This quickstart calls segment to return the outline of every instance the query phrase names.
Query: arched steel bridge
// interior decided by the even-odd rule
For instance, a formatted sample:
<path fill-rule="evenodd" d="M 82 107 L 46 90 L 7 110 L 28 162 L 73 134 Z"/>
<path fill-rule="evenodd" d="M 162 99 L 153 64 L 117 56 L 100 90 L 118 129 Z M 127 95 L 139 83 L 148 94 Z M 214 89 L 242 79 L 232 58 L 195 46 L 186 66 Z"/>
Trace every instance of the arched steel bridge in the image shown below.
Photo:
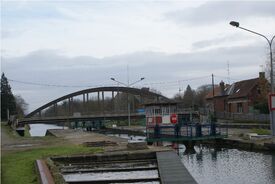
<path fill-rule="evenodd" d="M 54 120 L 58 121 L 62 121 L 66 119 L 69 120 L 77 120 L 75 119 L 83 120 L 83 119 L 87 120 L 90 118 L 98 118 L 107 117 L 114 118 L 123 117 L 127 117 L 127 113 L 121 113 L 111 114 L 107 112 L 106 112 L 99 114 L 92 114 L 87 116 L 75 117 L 67 117 L 69 116 L 63 117 L 41 117 L 41 112 L 46 109 L 52 106 L 56 107 L 58 103 L 63 101 L 68 100 L 69 109 L 70 111 L 70 107 L 73 102 L 73 98 L 78 96 L 83 95 L 83 104 L 90 101 L 89 100 L 89 94 L 92 93 L 97 93 L 97 97 L 98 103 L 103 103 L 104 105 L 104 92 L 111 92 L 112 94 L 112 102 L 115 97 L 115 93 L 118 94 L 123 93 L 140 96 L 140 99 L 155 99 L 153 100 L 157 102 L 160 101 L 169 101 L 170 99 L 160 94 L 155 93 L 148 90 L 149 89 L 142 88 L 142 89 L 127 87 L 116 87 L 112 86 L 114 87 L 104 87 L 92 88 L 79 91 L 63 96 L 52 101 L 38 108 L 25 116 L 24 119 L 20 120 L 20 122 L 40 122 Z M 131 116 L 135 116 L 139 114 L 136 113 L 132 113 Z M 37 117 L 33 117 L 38 114 L 39 116 Z"/>

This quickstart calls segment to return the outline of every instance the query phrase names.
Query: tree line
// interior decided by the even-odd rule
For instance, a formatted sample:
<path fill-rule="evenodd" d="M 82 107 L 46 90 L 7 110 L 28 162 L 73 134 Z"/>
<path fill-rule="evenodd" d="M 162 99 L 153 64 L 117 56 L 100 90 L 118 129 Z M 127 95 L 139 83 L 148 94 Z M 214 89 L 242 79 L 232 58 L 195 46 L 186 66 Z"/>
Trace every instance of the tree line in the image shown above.
<path fill-rule="evenodd" d="M 174 100 L 182 102 L 184 108 L 192 108 L 196 110 L 200 107 L 205 107 L 206 102 L 205 99 L 206 95 L 212 90 L 212 85 L 210 84 L 205 84 L 207 85 L 203 85 L 197 88 L 196 90 L 192 89 L 190 85 L 189 84 L 184 92 L 185 93 L 178 93 L 174 96 Z"/>

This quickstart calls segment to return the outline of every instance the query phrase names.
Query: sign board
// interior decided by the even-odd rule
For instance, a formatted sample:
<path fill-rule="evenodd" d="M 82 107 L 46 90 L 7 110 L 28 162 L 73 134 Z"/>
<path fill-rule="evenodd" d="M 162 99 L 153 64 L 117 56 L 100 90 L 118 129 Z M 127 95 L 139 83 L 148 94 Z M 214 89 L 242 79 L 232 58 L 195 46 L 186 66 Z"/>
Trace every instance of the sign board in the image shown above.
<path fill-rule="evenodd" d="M 177 122 L 177 114 L 171 114 L 170 119 L 170 121 L 172 124 L 176 124 Z"/>
<path fill-rule="evenodd" d="M 275 94 L 269 94 L 269 104 L 270 110 L 273 110 L 271 111 L 275 110 Z"/>
<path fill-rule="evenodd" d="M 162 123 L 165 124 L 170 124 L 171 123 L 170 119 L 170 115 L 163 115 L 162 118 Z"/>
<path fill-rule="evenodd" d="M 138 111 L 137 112 L 140 114 L 145 114 L 145 109 L 141 108 L 136 110 Z"/>
<path fill-rule="evenodd" d="M 81 113 L 79 112 L 74 112 L 73 115 L 73 117 L 81 117 Z"/>

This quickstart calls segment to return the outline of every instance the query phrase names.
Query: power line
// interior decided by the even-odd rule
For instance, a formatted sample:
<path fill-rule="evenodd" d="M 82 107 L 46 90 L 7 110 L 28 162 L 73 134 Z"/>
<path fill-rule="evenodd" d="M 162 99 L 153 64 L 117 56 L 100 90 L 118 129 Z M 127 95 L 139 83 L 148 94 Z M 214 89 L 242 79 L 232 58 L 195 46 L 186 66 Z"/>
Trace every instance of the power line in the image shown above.
<path fill-rule="evenodd" d="M 32 82 L 20 81 L 18 80 L 8 79 L 9 82 L 13 82 L 18 83 L 30 85 L 40 86 L 53 87 L 69 88 L 81 88 L 86 87 L 84 88 L 95 87 L 99 87 L 104 85 L 92 86 L 88 86 L 72 85 L 67 85 L 51 84 L 40 83 Z"/>
<path fill-rule="evenodd" d="M 229 77 L 226 76 L 214 75 L 216 77 L 221 79 L 225 79 Z M 238 81 L 245 80 L 243 79 L 229 78 L 231 79 L 229 80 Z"/>
<path fill-rule="evenodd" d="M 19 81 L 21 80 L 8 79 L 8 81 L 18 83 L 29 85 L 41 86 L 52 87 L 70 88 L 82 88 L 97 87 L 101 87 L 105 85 L 102 85 L 71 85 L 67 85 L 53 84 L 39 83 L 35 82 Z M 150 83 L 146 83 L 143 85 L 178 85 L 178 83 L 183 82 L 189 81 L 202 79 L 210 76 L 201 76 L 203 77 L 199 77 L 193 78 L 185 79 L 174 81 L 156 82 Z"/>
<path fill-rule="evenodd" d="M 175 83 L 177 85 L 181 82 L 191 81 L 196 80 L 203 79 L 207 77 L 210 77 L 210 75 L 206 76 L 204 76 L 193 78 L 179 80 L 173 81 L 156 82 L 152 83 L 144 83 L 144 85 L 159 85 L 170 84 Z"/>
<path fill-rule="evenodd" d="M 65 88 L 86 88 L 99 87 L 103 87 L 107 85 L 68 85 L 52 84 L 44 83 L 32 82 L 17 80 L 12 79 L 8 79 L 8 81 L 22 84 L 38 86 L 52 87 Z M 209 77 L 209 78 L 211 77 L 209 74 L 208 76 L 204 76 L 191 78 L 178 80 L 172 81 L 156 82 L 148 83 L 144 83 L 143 86 L 159 86 L 157 85 L 168 87 L 177 86 L 181 83 L 186 82 L 197 80 L 205 79 Z M 113 85 L 108 85 L 111 86 Z"/>

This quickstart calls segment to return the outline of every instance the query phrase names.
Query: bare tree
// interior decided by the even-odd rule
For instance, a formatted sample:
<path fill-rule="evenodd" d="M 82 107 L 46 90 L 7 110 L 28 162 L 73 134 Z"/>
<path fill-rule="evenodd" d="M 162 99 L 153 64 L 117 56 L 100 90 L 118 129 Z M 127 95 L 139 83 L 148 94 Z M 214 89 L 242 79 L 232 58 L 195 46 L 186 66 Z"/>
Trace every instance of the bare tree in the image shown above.
<path fill-rule="evenodd" d="M 19 95 L 15 95 L 16 108 L 17 114 L 19 117 L 23 117 L 27 111 L 28 109 L 28 105 L 23 98 Z"/>
<path fill-rule="evenodd" d="M 266 57 L 267 55 L 266 59 L 267 57 L 264 68 L 265 75 L 267 80 L 270 81 L 271 64 L 270 61 L 270 54 L 268 50 Z M 273 47 L 272 57 L 273 59 L 273 72 L 275 72 L 275 62 L 274 64 L 275 60 L 275 48 Z M 272 77 L 275 78 L 275 76 Z"/>
<path fill-rule="evenodd" d="M 205 98 L 208 93 L 212 90 L 212 85 L 210 84 L 207 84 L 203 85 L 197 88 L 196 93 L 195 100 L 195 104 L 199 107 L 204 107 L 205 105 Z"/>

